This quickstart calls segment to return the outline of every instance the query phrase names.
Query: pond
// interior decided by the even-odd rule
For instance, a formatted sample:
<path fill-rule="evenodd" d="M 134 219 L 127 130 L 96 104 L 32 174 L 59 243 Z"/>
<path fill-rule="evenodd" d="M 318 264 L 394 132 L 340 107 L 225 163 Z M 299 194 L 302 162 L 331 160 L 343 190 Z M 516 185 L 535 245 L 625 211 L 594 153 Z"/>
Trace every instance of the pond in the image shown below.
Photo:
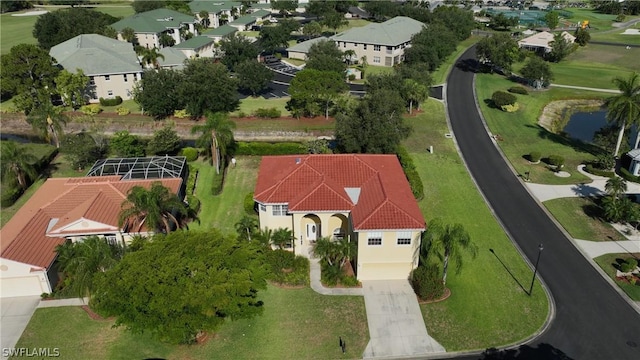
<path fill-rule="evenodd" d="M 606 116 L 607 111 L 594 111 L 592 112 L 577 112 L 572 115 L 563 130 L 569 137 L 588 143 L 593 143 L 595 133 L 607 125 Z M 630 146 L 632 146 L 637 134 L 635 127 L 632 127 L 629 137 Z"/>

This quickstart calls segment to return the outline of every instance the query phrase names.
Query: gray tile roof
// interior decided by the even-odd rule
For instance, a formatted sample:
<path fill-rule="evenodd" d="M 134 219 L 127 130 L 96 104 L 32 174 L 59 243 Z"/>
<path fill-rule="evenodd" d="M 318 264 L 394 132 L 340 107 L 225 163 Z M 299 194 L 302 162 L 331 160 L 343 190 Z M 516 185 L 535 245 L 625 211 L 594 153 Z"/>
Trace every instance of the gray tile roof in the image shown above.
<path fill-rule="evenodd" d="M 263 18 L 272 14 L 271 11 L 266 10 L 262 9 L 263 10 L 258 10 L 253 12 L 250 14 L 249 15 L 255 18 Z"/>
<path fill-rule="evenodd" d="M 410 41 L 412 36 L 421 31 L 424 26 L 422 22 L 406 17 L 399 16 L 382 23 L 372 23 L 362 27 L 353 28 L 333 36 L 332 39 L 339 41 L 380 45 L 396 46 Z"/>
<path fill-rule="evenodd" d="M 215 39 L 205 36 L 197 36 L 182 42 L 173 46 L 173 48 L 178 49 L 197 49 L 207 45 L 215 42 Z"/>
<path fill-rule="evenodd" d="M 312 45 L 321 41 L 331 41 L 331 39 L 326 37 L 317 37 L 297 44 L 287 49 L 288 52 L 293 52 L 308 53 L 309 50 Z"/>
<path fill-rule="evenodd" d="M 172 47 L 165 47 L 159 51 L 164 57 L 164 59 L 158 57 L 158 62 L 161 67 L 168 67 L 166 66 L 177 67 L 178 69 L 182 69 L 184 65 L 184 62 L 188 57 L 181 51 Z"/>
<path fill-rule="evenodd" d="M 246 15 L 239 18 L 228 24 L 235 25 L 247 25 L 252 23 L 256 21 L 256 18 L 251 15 Z"/>
<path fill-rule="evenodd" d="M 83 34 L 68 40 L 51 48 L 49 53 L 64 68 L 72 72 L 79 68 L 88 76 L 107 74 L 130 73 L 143 72 L 140 63 L 131 43 L 120 41 L 96 34 Z"/>
<path fill-rule="evenodd" d="M 206 36 L 215 37 L 221 37 L 234 33 L 238 31 L 238 29 L 232 26 L 226 24 L 217 28 L 207 30 L 202 33 L 202 35 Z"/>
<path fill-rule="evenodd" d="M 199 1 L 193 1 L 188 4 L 190 8 L 194 13 L 198 13 L 203 10 L 204 10 L 210 13 L 218 13 L 224 10 L 230 10 L 234 7 L 239 8 L 243 5 L 239 2 L 224 0 L 217 0 L 213 1 L 209 0 L 205 1 L 201 0 Z"/>
<path fill-rule="evenodd" d="M 136 14 L 123 19 L 111 25 L 116 31 L 120 31 L 127 27 L 133 28 L 136 33 L 159 33 L 169 29 L 180 28 L 182 24 L 198 22 L 197 21 L 194 16 L 190 16 L 179 12 L 167 9 L 157 9 Z"/>

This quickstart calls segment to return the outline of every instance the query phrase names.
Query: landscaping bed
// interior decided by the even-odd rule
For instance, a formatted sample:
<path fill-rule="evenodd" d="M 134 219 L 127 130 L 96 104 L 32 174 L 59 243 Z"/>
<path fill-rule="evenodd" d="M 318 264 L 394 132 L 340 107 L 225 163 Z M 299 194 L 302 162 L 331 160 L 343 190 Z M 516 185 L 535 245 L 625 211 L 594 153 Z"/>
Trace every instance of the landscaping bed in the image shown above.
<path fill-rule="evenodd" d="M 637 281 L 633 284 L 626 278 L 619 278 L 616 276 L 616 272 L 619 268 L 621 262 L 630 258 L 640 259 L 640 253 L 628 254 L 630 253 L 623 253 L 619 254 L 606 254 L 596 258 L 594 260 L 625 293 L 634 301 L 640 301 L 640 278 L 636 275 Z"/>
<path fill-rule="evenodd" d="M 602 210 L 591 198 L 564 198 L 549 200 L 543 203 L 546 208 L 565 229 L 569 233 L 571 237 L 583 240 L 600 241 L 616 241 L 625 240 L 627 239 L 613 227 L 602 219 Z"/>

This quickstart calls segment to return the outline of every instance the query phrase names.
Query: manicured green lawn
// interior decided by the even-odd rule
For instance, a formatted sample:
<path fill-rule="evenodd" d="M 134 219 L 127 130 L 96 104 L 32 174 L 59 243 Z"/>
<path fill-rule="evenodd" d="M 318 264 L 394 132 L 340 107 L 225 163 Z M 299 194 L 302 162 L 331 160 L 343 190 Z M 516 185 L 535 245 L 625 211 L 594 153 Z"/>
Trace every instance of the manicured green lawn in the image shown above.
<path fill-rule="evenodd" d="M 283 58 L 283 61 L 287 61 L 286 62 L 296 66 L 300 66 L 305 64 L 306 63 L 304 60 L 296 59 L 287 58 Z"/>
<path fill-rule="evenodd" d="M 286 98 L 266 99 L 262 97 L 248 97 L 241 100 L 239 108 L 237 111 L 231 113 L 231 116 L 238 116 L 244 113 L 244 116 L 249 116 L 253 114 L 256 109 L 263 108 L 276 108 L 281 111 L 282 116 L 290 116 L 289 112 L 285 108 L 286 104 L 289 99 L 288 97 Z"/>
<path fill-rule="evenodd" d="M 215 197 L 211 192 L 211 184 L 216 169 L 205 161 L 200 160 L 194 164 L 199 170 L 196 191 L 196 196 L 200 199 L 202 206 L 199 214 L 200 224 L 194 223 L 190 224 L 190 229 L 204 229 L 217 228 L 225 233 L 235 234 L 234 226 L 242 217 L 245 213 L 242 205 L 245 197 L 248 193 L 253 191 L 255 186 L 260 157 L 246 157 L 242 156 L 237 158 L 237 167 L 230 166 L 227 170 L 223 192 Z"/>
<path fill-rule="evenodd" d="M 592 9 L 567 8 L 568 9 L 563 9 L 570 12 L 574 15 L 570 20 L 576 23 L 580 21 L 589 20 L 590 29 L 592 32 L 609 30 L 613 28 L 612 25 L 617 15 L 603 14 L 596 12 Z"/>
<path fill-rule="evenodd" d="M 600 150 L 592 146 L 585 145 L 580 142 L 551 133 L 538 125 L 538 119 L 545 105 L 553 100 L 586 98 L 595 99 L 601 99 L 612 95 L 569 89 L 553 88 L 548 90 L 532 92 L 527 95 L 516 95 L 520 109 L 514 113 L 507 113 L 489 106 L 490 100 L 494 91 L 500 90 L 504 91 L 515 84 L 500 75 L 478 74 L 476 78 L 476 92 L 481 111 L 492 133 L 499 135 L 502 140 L 497 142 L 509 160 L 519 174 L 530 171 L 532 182 L 550 184 L 570 184 L 592 181 L 577 171 L 577 166 L 587 160 L 593 159 L 595 153 Z M 559 178 L 542 163 L 532 166 L 524 156 L 534 151 L 540 152 L 543 158 L 553 154 L 564 156 L 566 163 L 564 170 L 572 174 L 569 178 Z"/>
<path fill-rule="evenodd" d="M 425 198 L 419 204 L 427 222 L 434 217 L 439 217 L 448 222 L 457 222 L 463 224 L 480 250 L 475 261 L 465 254 L 463 271 L 458 275 L 450 269 L 447 284 L 452 292 L 451 298 L 439 303 L 421 305 L 428 332 L 449 351 L 480 349 L 508 344 L 528 337 L 541 327 L 546 318 L 548 310 L 547 297 L 537 282 L 532 297 L 528 296 L 488 249 L 493 249 L 495 253 L 508 267 L 521 284 L 525 284 L 531 277 L 531 271 L 494 218 L 476 188 L 457 153 L 452 140 L 444 137 L 448 130 L 443 114 L 443 104 L 431 99 L 423 107 L 425 112 L 408 120 L 415 132 L 404 144 L 412 155 L 425 187 Z M 426 148 L 430 145 L 434 145 L 434 154 L 427 153 Z"/>
<path fill-rule="evenodd" d="M 48 308 L 37 310 L 19 342 L 17 347 L 58 347 L 63 359 L 135 359 L 152 358 L 185 359 L 351 359 L 360 357 L 369 339 L 363 297 L 322 296 L 308 288 L 298 289 L 284 289 L 270 286 L 259 294 L 265 305 L 263 315 L 252 319 L 227 322 L 203 344 L 188 346 L 178 346 L 163 344 L 146 335 L 132 334 L 120 328 L 111 328 L 114 320 L 91 320 L 80 307 Z M 347 353 L 343 355 L 338 345 L 339 335 L 347 342 Z"/>
<path fill-rule="evenodd" d="M 594 260 L 615 282 L 633 301 L 640 301 L 640 281 L 633 285 L 625 281 L 615 279 L 616 269 L 613 264 L 618 264 L 617 260 L 622 259 L 626 260 L 631 257 L 635 257 L 638 260 L 640 260 L 640 253 L 633 254 L 624 253 L 620 254 L 608 254 L 595 258 Z"/>
<path fill-rule="evenodd" d="M 573 238 L 585 240 L 601 241 L 620 240 L 626 240 L 626 238 L 612 227 L 609 223 L 603 221 L 599 218 L 601 210 L 592 200 L 584 198 L 560 198 L 546 201 L 543 203 L 548 210 Z"/>

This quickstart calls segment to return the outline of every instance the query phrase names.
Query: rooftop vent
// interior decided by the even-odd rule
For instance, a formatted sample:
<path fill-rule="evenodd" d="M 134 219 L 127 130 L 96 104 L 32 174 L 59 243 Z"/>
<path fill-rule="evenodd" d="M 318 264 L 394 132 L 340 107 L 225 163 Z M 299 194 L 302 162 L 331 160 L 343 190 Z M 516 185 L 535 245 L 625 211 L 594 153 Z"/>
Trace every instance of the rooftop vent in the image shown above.
<path fill-rule="evenodd" d="M 295 157 L 295 162 L 296 164 L 300 164 L 301 162 L 301 158 L 297 157 L 296 159 Z"/>

